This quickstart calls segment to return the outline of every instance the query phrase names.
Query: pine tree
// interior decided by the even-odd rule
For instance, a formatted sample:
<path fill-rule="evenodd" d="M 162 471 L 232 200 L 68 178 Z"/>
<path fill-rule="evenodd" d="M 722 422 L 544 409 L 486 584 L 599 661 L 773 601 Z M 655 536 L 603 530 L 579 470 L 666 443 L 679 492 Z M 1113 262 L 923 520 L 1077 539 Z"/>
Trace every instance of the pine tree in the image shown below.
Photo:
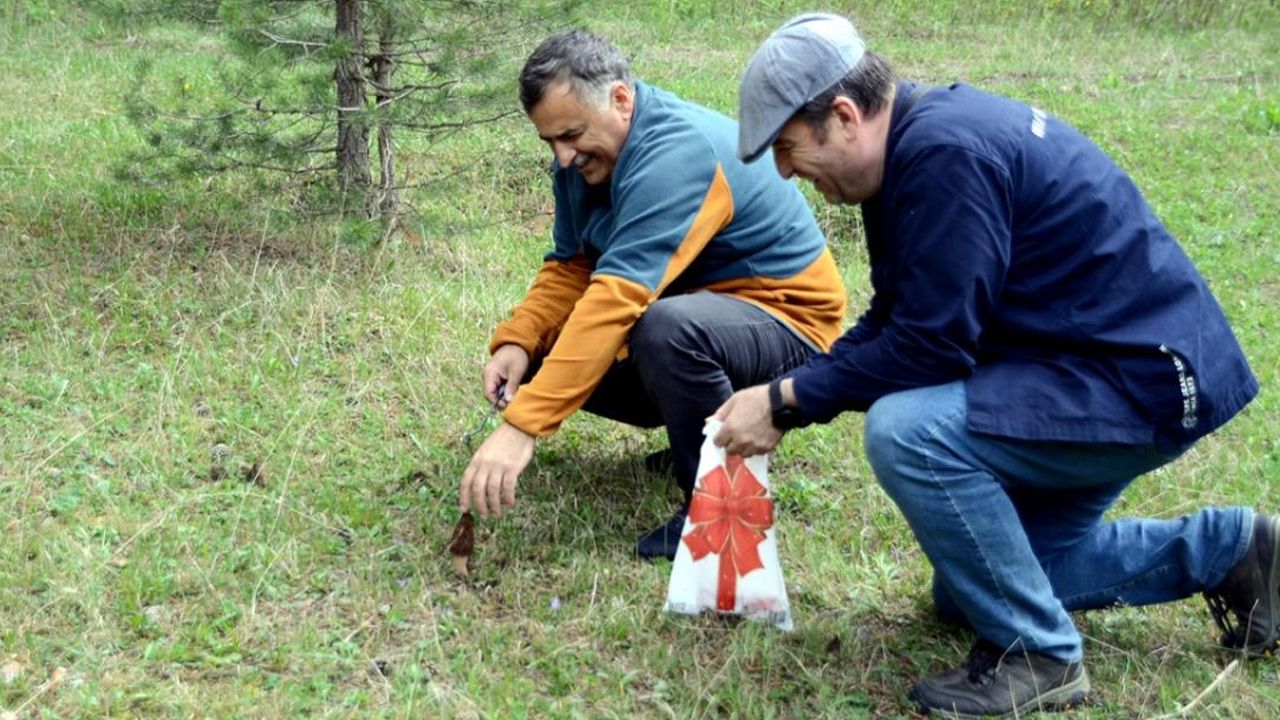
<path fill-rule="evenodd" d="M 219 75 L 215 96 L 196 109 L 185 81 L 167 92 L 155 92 L 151 69 L 143 65 L 130 98 L 130 116 L 143 128 L 150 147 L 145 166 L 154 175 L 158 167 L 182 174 L 202 174 L 255 167 L 289 177 L 308 176 L 322 179 L 344 208 L 358 208 L 370 217 L 395 214 L 402 181 L 396 177 L 396 142 L 403 132 L 432 138 L 515 112 L 512 49 L 530 48 L 542 35 L 568 23 L 578 0 L 228 0 L 202 6 L 178 0 L 166 8 L 153 0 L 152 9 L 208 23 L 224 35 L 233 57 Z"/>

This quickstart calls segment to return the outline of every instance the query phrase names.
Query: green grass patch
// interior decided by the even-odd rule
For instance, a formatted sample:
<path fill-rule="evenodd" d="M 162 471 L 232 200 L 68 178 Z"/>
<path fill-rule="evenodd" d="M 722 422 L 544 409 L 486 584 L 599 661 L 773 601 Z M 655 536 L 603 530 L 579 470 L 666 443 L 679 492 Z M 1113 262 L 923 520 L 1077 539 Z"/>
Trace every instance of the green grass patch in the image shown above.
<path fill-rule="evenodd" d="M 123 114 L 139 61 L 149 60 L 160 78 L 211 78 L 221 51 L 211 32 L 175 23 L 120 29 L 69 3 L 0 3 L 0 379 L 0 709 L 25 717 L 906 717 L 909 682 L 958 660 L 971 638 L 932 618 L 928 566 L 862 457 L 858 415 L 792 434 L 774 460 L 782 560 L 798 623 L 795 634 L 660 613 L 670 567 L 630 559 L 634 537 L 666 517 L 676 491 L 640 463 L 664 438 L 579 415 L 538 449 L 513 513 L 481 525 L 475 577 L 453 579 L 445 555 L 467 452 L 460 437 L 485 418 L 478 380 L 489 332 L 522 295 L 549 241 L 548 153 L 519 116 L 428 144 L 408 137 L 402 146 L 409 212 L 396 233 L 376 223 L 308 215 L 299 191 L 252 174 L 152 184 L 120 181 L 120 163 L 146 143 Z M 866 9 L 858 24 L 904 76 L 940 83 L 962 80 L 1035 103 L 1088 132 L 1131 172 L 1215 289 L 1265 389 L 1249 410 L 1177 463 L 1136 483 L 1116 512 L 1171 517 L 1213 502 L 1275 509 L 1280 471 L 1280 285 L 1277 281 L 1280 171 L 1280 22 L 1273 2 L 1173 2 L 923 3 L 899 0 Z M 734 5 L 669 1 L 588 5 L 586 19 L 631 54 L 639 76 L 733 115 L 739 72 L 759 40 L 803 5 L 788 1 Z M 1227 659 L 1214 651 L 1207 611 L 1197 601 L 1079 616 L 1098 699 L 1070 718 L 1148 717 L 1175 710 L 1215 679 Z M 1198 710 L 1207 717 L 1265 718 L 1280 716 L 1280 665 L 1262 661 L 1232 675 Z M 869 296 L 856 213 L 814 199 L 859 313 Z M 210 477 L 216 451 L 226 473 Z"/>

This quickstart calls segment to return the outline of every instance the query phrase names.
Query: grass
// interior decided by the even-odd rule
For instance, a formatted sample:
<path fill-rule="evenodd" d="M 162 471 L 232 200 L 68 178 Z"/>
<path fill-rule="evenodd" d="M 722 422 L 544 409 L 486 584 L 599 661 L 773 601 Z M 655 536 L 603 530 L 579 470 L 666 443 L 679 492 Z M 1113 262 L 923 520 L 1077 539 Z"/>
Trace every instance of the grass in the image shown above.
<path fill-rule="evenodd" d="M 538 450 L 513 513 L 483 525 L 474 578 L 454 580 L 445 557 L 466 450 L 459 437 L 485 418 L 477 383 L 489 331 L 522 294 L 547 242 L 545 152 L 522 119 L 458 136 L 435 148 L 405 143 L 405 166 L 420 179 L 443 168 L 452 178 L 414 193 L 414 232 L 377 244 L 359 223 L 318 221 L 298 213 L 288 193 L 263 193 L 250 177 L 141 188 L 115 182 L 112 166 L 142 142 L 121 114 L 136 62 L 145 56 L 175 76 L 210 77 L 209 32 L 175 26 L 116 31 L 55 3 L 0 3 L 0 89 L 0 598 L 0 716 L 33 717 L 906 717 L 909 681 L 955 662 L 971 639 L 931 619 L 927 565 L 861 456 L 858 415 L 791 435 L 774 460 L 781 552 L 798 630 L 787 637 L 754 625 L 669 617 L 660 612 L 670 566 L 630 560 L 633 537 L 665 517 L 675 492 L 639 465 L 662 437 L 577 415 Z M 1280 122 L 1280 21 L 1266 3 L 1047 3 L 1029 12 L 1002 0 L 969 13 L 958 4 L 898 1 L 858 16 L 862 29 L 905 75 L 938 83 L 961 79 L 1036 103 L 1087 131 L 1131 171 L 1216 290 L 1265 389 L 1240 417 L 1177 463 L 1135 484 L 1116 512 L 1171 517 L 1213 502 L 1277 509 L 1280 286 L 1276 285 Z M 1207 611 L 1197 600 L 1079 616 L 1098 699 L 1069 718 L 1149 717 L 1176 710 L 1214 680 L 1229 659 L 1214 650 Z M 588 5 L 587 18 L 631 53 L 641 77 L 732 113 L 737 74 L 757 42 L 800 4 L 656 2 Z M 1280 714 L 1280 665 L 1261 661 L 1232 674 L 1197 711 L 1214 717 L 1272 718 Z M 814 204 L 840 259 L 857 311 L 867 301 L 866 270 L 853 212 Z M 227 478 L 210 480 L 211 450 L 229 449 Z M 1187 25 L 1168 12 L 1208 8 L 1213 22 Z M 239 470 L 258 461 L 267 469 L 261 482 L 244 482 Z"/>

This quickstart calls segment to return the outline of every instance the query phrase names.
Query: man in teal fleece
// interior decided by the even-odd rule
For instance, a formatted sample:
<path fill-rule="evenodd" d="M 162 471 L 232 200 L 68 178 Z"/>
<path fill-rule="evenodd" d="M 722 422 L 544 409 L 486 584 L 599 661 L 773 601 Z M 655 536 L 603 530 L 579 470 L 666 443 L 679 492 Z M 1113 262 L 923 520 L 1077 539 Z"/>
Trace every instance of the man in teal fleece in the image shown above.
<path fill-rule="evenodd" d="M 540 138 L 552 151 L 551 183 L 556 205 L 553 245 L 526 296 L 490 339 L 492 358 L 482 371 L 485 396 L 505 409 L 504 422 L 477 450 L 460 483 L 460 507 L 488 515 L 514 503 L 517 478 L 531 458 L 535 438 L 551 435 L 579 407 L 628 424 L 667 429 L 676 479 L 687 500 L 693 488 L 704 420 L 737 389 L 765 382 L 831 345 L 843 324 L 846 295 L 835 264 L 802 194 L 765 164 L 748 165 L 736 157 L 738 127 L 731 119 L 632 78 L 626 59 L 613 45 L 587 32 L 573 31 L 548 38 L 531 54 L 520 77 L 521 101 Z M 635 551 L 642 557 L 674 556 L 685 518 L 683 506 L 666 523 L 640 538 Z"/>

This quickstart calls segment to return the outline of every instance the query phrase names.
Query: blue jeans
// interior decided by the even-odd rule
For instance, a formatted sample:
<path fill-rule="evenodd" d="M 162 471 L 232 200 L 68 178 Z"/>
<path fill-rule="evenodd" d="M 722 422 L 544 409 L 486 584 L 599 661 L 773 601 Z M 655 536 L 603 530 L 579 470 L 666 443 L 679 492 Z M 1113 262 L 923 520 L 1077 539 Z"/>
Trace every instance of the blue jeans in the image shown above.
<path fill-rule="evenodd" d="M 661 298 L 650 305 L 631 329 L 628 358 L 614 363 L 582 408 L 606 418 L 641 427 L 666 426 L 677 483 L 688 500 L 694 486 L 705 420 L 737 390 L 766 382 L 805 362 L 814 349 L 783 322 L 753 304 L 722 294 L 705 291 Z M 531 367 L 529 378 L 536 372 L 540 364 Z"/>
<path fill-rule="evenodd" d="M 970 432 L 966 427 L 966 392 L 962 381 L 885 395 L 866 414 L 866 452 L 879 482 L 901 510 L 934 570 L 934 597 L 940 613 L 964 616 L 980 637 L 1006 648 L 1020 640 L 1025 649 L 1070 662 L 1082 658 L 1082 641 L 1068 613 L 1072 610 L 1157 603 L 1183 598 L 1217 585 L 1248 550 L 1254 513 L 1249 508 L 1210 508 L 1176 519 L 1102 519 L 1102 515 L 1132 480 L 1175 459 L 1190 446 L 1162 447 L 1015 440 Z"/>

